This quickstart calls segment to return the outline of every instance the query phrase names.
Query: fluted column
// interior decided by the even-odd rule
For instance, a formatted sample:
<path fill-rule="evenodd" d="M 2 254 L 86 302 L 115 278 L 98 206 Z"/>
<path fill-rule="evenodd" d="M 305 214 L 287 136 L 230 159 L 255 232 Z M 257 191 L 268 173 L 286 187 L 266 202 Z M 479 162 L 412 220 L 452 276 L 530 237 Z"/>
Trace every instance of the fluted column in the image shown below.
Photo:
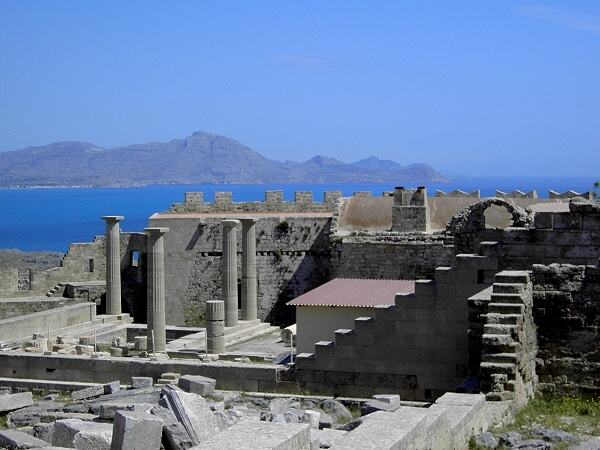
<path fill-rule="evenodd" d="M 253 218 L 240 219 L 242 223 L 242 278 L 241 294 L 242 296 L 241 303 L 242 313 L 241 311 L 242 320 L 257 320 L 257 285 L 256 262 L 256 225 L 257 219 Z"/>
<path fill-rule="evenodd" d="M 238 304 L 237 281 L 237 242 L 236 227 L 239 222 L 238 220 L 222 220 L 223 241 L 222 256 L 222 293 L 225 309 L 225 326 L 229 327 L 238 325 Z"/>
<path fill-rule="evenodd" d="M 104 216 L 102 217 L 106 222 L 106 240 L 105 244 L 106 266 L 106 314 L 114 315 L 121 314 L 122 310 L 121 305 L 121 284 L 120 231 L 119 222 L 125 218 L 122 216 Z"/>
<path fill-rule="evenodd" d="M 166 352 L 165 293 L 164 268 L 164 235 L 170 228 L 154 227 L 145 229 L 148 238 L 147 241 L 148 257 L 147 262 L 147 341 L 148 349 L 153 352 Z"/>

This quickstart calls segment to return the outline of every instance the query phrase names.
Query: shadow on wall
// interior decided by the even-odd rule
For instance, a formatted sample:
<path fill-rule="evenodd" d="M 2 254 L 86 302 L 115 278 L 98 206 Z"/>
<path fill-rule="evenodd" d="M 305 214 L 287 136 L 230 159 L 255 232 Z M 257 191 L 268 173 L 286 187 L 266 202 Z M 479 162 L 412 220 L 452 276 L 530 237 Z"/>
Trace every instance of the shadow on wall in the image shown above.
<path fill-rule="evenodd" d="M 306 292 L 307 292 L 329 281 L 331 276 L 329 236 L 331 222 L 327 226 L 322 228 L 307 253 L 302 260 L 300 264 L 289 279 L 266 318 L 271 324 L 286 327 L 296 322 L 295 312 L 295 308 L 286 305 L 287 302 Z M 279 270 L 286 270 L 283 266 Z"/>

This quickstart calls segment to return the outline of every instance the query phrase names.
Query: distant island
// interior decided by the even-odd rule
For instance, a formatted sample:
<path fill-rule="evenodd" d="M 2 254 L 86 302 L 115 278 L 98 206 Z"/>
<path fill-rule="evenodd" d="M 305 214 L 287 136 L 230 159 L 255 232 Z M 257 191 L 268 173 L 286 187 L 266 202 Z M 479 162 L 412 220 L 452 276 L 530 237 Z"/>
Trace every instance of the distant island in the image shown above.
<path fill-rule="evenodd" d="M 61 142 L 0 153 L 0 187 L 56 187 L 61 186 L 120 187 L 141 186 L 153 184 L 224 184 L 303 183 L 419 183 L 448 181 L 444 176 L 426 164 L 401 165 L 397 162 L 370 157 L 350 164 L 324 156 L 316 156 L 304 162 L 281 162 L 265 158 L 257 152 L 233 139 L 209 133 L 199 131 L 186 138 L 163 142 L 154 142 L 107 149 L 85 142 Z"/>

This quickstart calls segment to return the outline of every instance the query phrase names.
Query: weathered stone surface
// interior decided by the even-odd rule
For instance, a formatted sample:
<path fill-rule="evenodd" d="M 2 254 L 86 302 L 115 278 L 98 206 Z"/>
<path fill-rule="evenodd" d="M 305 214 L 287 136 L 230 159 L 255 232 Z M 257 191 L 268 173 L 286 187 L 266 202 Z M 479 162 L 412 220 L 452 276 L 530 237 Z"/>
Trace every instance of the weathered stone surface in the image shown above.
<path fill-rule="evenodd" d="M 520 442 L 523 440 L 521 434 L 517 432 L 507 432 L 509 433 L 504 433 L 499 436 L 499 443 L 504 446 L 511 447 Z"/>
<path fill-rule="evenodd" d="M 96 385 L 80 390 L 71 392 L 71 398 L 74 400 L 79 400 L 96 397 L 100 396 L 104 394 L 104 389 L 103 385 Z"/>
<path fill-rule="evenodd" d="M 192 440 L 182 424 L 178 421 L 172 412 L 166 408 L 158 406 L 151 409 L 151 414 L 157 417 L 162 421 L 164 438 L 168 444 L 167 448 L 180 450 L 184 450 L 194 446 L 194 441 Z"/>
<path fill-rule="evenodd" d="M 135 389 L 141 388 L 150 387 L 153 385 L 153 378 L 151 377 L 131 377 L 131 387 Z"/>
<path fill-rule="evenodd" d="M 112 431 L 108 430 L 82 430 L 75 435 L 73 441 L 73 447 L 78 450 L 110 450 L 112 438 Z"/>
<path fill-rule="evenodd" d="M 395 404 L 399 403 L 400 401 L 400 396 L 396 394 L 377 394 L 373 395 L 373 400 L 376 400 L 384 403 Z"/>
<path fill-rule="evenodd" d="M 572 434 L 562 430 L 540 427 L 534 427 L 532 430 L 533 433 L 538 436 L 545 440 L 553 442 L 571 442 L 576 440 L 576 437 Z"/>
<path fill-rule="evenodd" d="M 47 442 L 18 430 L 0 430 L 0 448 L 4 448 L 9 450 L 18 449 L 30 449 L 48 445 Z"/>
<path fill-rule="evenodd" d="M 546 442 L 542 440 L 535 439 L 533 440 L 528 440 L 522 441 L 512 446 L 510 450 L 550 450 L 552 446 L 551 444 Z"/>
<path fill-rule="evenodd" d="M 117 411 L 150 411 L 155 405 L 148 403 L 132 403 L 125 401 L 115 402 L 105 403 L 100 405 L 99 414 L 100 419 L 113 419 Z"/>
<path fill-rule="evenodd" d="M 335 448 L 335 444 L 337 440 L 344 436 L 347 432 L 339 430 L 329 429 L 325 429 L 319 430 L 311 429 L 311 442 L 316 440 L 318 448 Z"/>
<path fill-rule="evenodd" d="M 39 423 L 33 426 L 33 435 L 39 439 L 52 444 L 52 439 L 54 428 L 54 423 Z"/>
<path fill-rule="evenodd" d="M 178 386 L 186 392 L 193 393 L 204 396 L 209 396 L 213 394 L 216 386 L 216 380 L 211 378 L 201 376 L 189 375 L 185 375 L 180 377 L 178 381 Z"/>
<path fill-rule="evenodd" d="M 206 450 L 210 449 L 231 450 L 287 450 L 306 449 L 310 448 L 310 428 L 308 424 L 277 423 L 267 422 L 241 421 L 224 432 L 210 436 L 198 446 L 192 448 L 191 450 Z"/>
<path fill-rule="evenodd" d="M 498 439 L 490 432 L 486 432 L 474 436 L 473 441 L 477 448 L 486 449 L 495 449 L 498 447 L 499 443 Z"/>
<path fill-rule="evenodd" d="M 319 406 L 325 412 L 332 418 L 334 422 L 339 424 L 348 422 L 353 420 L 352 414 L 343 404 L 336 400 L 331 399 L 323 400 Z"/>
<path fill-rule="evenodd" d="M 27 407 L 10 413 L 7 421 L 10 427 L 14 427 L 33 426 L 41 422 L 51 422 L 63 419 L 78 419 L 88 421 L 97 419 L 98 415 L 83 413 L 73 413 L 63 411 L 64 404 L 59 402 L 41 402 L 39 405 Z"/>
<path fill-rule="evenodd" d="M 160 446 L 163 426 L 162 421 L 159 417 L 150 414 L 146 412 L 130 411 L 118 411 L 115 415 L 113 430 L 113 438 L 111 448 L 113 450 L 159 450 Z"/>
<path fill-rule="evenodd" d="M 120 382 L 117 380 L 103 385 L 104 395 L 111 394 L 118 392 L 120 389 Z"/>
<path fill-rule="evenodd" d="M 24 392 L 20 393 L 0 395 L 0 412 L 7 412 L 15 410 L 33 405 L 33 397 L 31 392 Z"/>
<path fill-rule="evenodd" d="M 364 403 L 361 408 L 361 415 L 367 415 L 372 413 L 376 411 L 385 411 L 392 412 L 396 410 L 400 407 L 400 403 L 392 403 L 385 401 L 386 402 L 373 399 Z"/>
<path fill-rule="evenodd" d="M 177 419 L 184 427 L 194 442 L 199 443 L 208 437 L 220 430 L 217 420 L 213 414 L 205 400 L 200 396 L 196 394 L 183 392 L 167 386 L 162 391 L 164 395 L 162 400 L 166 403 L 166 407 L 172 412 Z"/>
<path fill-rule="evenodd" d="M 55 422 L 54 427 L 53 439 L 52 444 L 56 446 L 69 447 L 73 448 L 75 436 L 79 433 L 84 432 L 88 434 L 98 434 L 102 435 L 107 432 L 112 434 L 112 424 L 84 421 L 77 419 L 64 419 Z M 91 438 L 88 439 L 91 443 Z"/>

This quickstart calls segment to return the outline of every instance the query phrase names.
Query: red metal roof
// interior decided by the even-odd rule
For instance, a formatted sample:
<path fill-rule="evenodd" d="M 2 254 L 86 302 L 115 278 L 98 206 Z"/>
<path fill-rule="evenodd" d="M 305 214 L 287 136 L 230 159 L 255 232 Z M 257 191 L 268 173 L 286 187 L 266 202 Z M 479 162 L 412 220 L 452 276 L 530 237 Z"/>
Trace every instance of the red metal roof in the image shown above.
<path fill-rule="evenodd" d="M 357 307 L 373 307 L 381 305 L 395 305 L 395 294 L 400 293 L 410 294 L 415 292 L 415 280 L 354 279 L 350 278 L 336 278 L 302 295 L 287 303 L 287 305 L 298 306 L 334 306 Z"/>

